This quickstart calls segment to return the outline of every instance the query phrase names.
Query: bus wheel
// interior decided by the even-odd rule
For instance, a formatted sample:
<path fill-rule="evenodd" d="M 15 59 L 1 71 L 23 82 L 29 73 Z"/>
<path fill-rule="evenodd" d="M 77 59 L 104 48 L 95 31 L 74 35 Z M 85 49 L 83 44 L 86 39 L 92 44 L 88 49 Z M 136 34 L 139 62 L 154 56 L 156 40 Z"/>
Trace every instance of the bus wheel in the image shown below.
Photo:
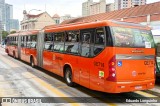
<path fill-rule="evenodd" d="M 31 57 L 30 62 L 31 67 L 33 67 L 34 69 L 35 65 L 34 62 L 33 57 Z"/>
<path fill-rule="evenodd" d="M 65 77 L 64 75 L 65 79 L 65 80 L 68 86 L 74 86 L 74 82 L 72 82 L 72 72 L 70 67 L 67 67 L 65 70 Z"/>
<path fill-rule="evenodd" d="M 14 51 L 13 54 L 13 58 L 16 59 L 16 56 Z"/>
<path fill-rule="evenodd" d="M 16 59 L 16 56 L 14 54 L 14 59 Z"/>

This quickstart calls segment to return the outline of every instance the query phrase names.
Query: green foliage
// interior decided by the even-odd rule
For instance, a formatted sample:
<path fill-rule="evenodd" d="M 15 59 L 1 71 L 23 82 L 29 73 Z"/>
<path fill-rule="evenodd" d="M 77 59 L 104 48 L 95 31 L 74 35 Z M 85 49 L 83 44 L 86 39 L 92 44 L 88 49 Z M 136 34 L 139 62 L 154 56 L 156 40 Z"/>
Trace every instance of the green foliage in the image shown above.
<path fill-rule="evenodd" d="M 2 31 L 2 39 L 6 38 L 8 34 L 9 35 L 10 34 L 6 31 Z"/>
<path fill-rule="evenodd" d="M 10 34 L 16 33 L 16 31 L 11 31 Z"/>

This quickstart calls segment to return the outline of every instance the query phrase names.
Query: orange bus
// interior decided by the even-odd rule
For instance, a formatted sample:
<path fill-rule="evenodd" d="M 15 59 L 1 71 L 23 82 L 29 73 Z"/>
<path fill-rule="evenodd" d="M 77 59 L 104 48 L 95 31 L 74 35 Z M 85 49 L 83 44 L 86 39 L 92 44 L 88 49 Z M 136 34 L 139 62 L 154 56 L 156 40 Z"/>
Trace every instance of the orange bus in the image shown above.
<path fill-rule="evenodd" d="M 8 55 L 10 55 L 14 57 L 15 58 L 17 58 L 29 63 L 33 63 L 30 65 L 34 66 L 34 64 L 37 65 L 37 56 L 36 58 L 37 54 L 36 45 L 37 39 L 37 35 L 39 31 L 38 30 L 35 30 L 31 31 L 23 31 L 16 33 L 8 35 L 7 40 L 6 53 L 7 51 Z"/>
<path fill-rule="evenodd" d="M 98 21 L 96 22 L 83 23 L 79 23 L 64 25 L 52 26 L 48 26 L 42 29 L 39 33 L 37 37 L 36 51 L 37 55 L 33 59 L 29 58 L 32 66 L 36 65 L 52 72 L 63 77 L 69 86 L 74 86 L 75 84 L 79 84 L 88 88 L 94 90 L 111 93 L 129 92 L 139 90 L 145 90 L 153 88 L 155 84 L 155 53 L 153 37 L 149 27 L 133 23 L 120 22 L 116 21 Z M 37 63 L 34 62 L 37 61 Z"/>
<path fill-rule="evenodd" d="M 5 48 L 5 52 L 9 54 L 7 55 L 10 55 L 14 57 L 14 58 L 18 57 L 18 33 L 16 33 L 9 35 L 7 38 L 7 43 Z"/>

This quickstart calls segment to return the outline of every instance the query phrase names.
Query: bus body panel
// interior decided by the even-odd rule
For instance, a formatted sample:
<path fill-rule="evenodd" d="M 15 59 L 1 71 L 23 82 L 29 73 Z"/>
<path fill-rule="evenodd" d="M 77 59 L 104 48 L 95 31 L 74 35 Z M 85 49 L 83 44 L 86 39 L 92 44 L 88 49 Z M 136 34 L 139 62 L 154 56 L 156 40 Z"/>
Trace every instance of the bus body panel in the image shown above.
<path fill-rule="evenodd" d="M 117 74 L 116 72 L 117 76 L 117 80 L 120 81 L 137 81 L 150 79 L 154 79 L 155 72 L 154 71 L 154 60 L 117 60 L 117 64 L 118 62 L 122 62 L 122 66 L 117 66 L 116 68 L 117 72 L 116 70 Z M 145 62 L 148 62 L 146 63 L 150 65 L 146 65 L 145 66 Z"/>
<path fill-rule="evenodd" d="M 53 52 L 49 51 L 43 51 L 43 68 L 52 72 L 54 72 L 53 69 Z"/>
<path fill-rule="evenodd" d="M 155 66 L 154 58 L 155 60 L 155 50 L 153 49 L 146 49 L 140 48 L 142 49 L 132 48 L 116 48 L 116 52 L 115 55 L 116 55 L 118 59 L 116 59 L 116 67 L 117 81 L 130 81 L 145 80 L 154 79 L 155 72 L 154 68 L 155 70 L 154 64 Z"/>
<path fill-rule="evenodd" d="M 21 60 L 26 61 L 26 54 L 25 56 L 26 52 L 25 54 L 26 50 L 25 49 L 27 48 L 22 47 L 21 50 L 21 57 L 20 55 L 21 59 Z"/>
<path fill-rule="evenodd" d="M 105 49 L 107 50 L 104 50 L 97 56 L 90 60 L 93 60 L 91 64 L 89 61 L 90 65 L 94 65 L 91 67 L 90 74 L 90 89 L 101 91 L 104 91 L 105 81 L 106 77 L 107 79 L 108 74 L 108 57 L 109 59 L 111 55 L 109 55 L 109 52 L 106 52 L 110 49 L 108 48 Z M 107 58 L 105 58 L 106 56 Z M 87 62 L 86 64 L 88 64 Z"/>
<path fill-rule="evenodd" d="M 54 52 L 52 55 L 53 57 L 52 58 L 52 62 L 53 68 L 52 66 L 53 70 L 53 71 L 55 74 L 63 76 L 62 74 L 63 72 L 63 65 L 62 67 L 60 63 L 62 62 L 59 62 L 63 60 L 63 54 Z"/>
<path fill-rule="evenodd" d="M 143 90 L 150 89 L 154 88 L 155 80 L 156 79 L 150 79 L 152 80 L 137 81 L 132 82 L 131 80 L 131 82 L 127 81 L 121 82 L 115 82 L 105 81 L 105 85 L 110 85 L 108 86 L 104 86 L 104 90 L 105 88 L 104 92 L 113 93 L 114 93 L 129 92 Z"/>
<path fill-rule="evenodd" d="M 83 57 L 79 57 L 78 62 L 78 66 L 80 74 L 79 79 L 80 79 L 80 83 L 79 81 L 80 85 L 82 85 L 89 88 L 90 84 L 89 86 L 90 82 L 89 84 L 90 80 L 90 72 L 91 72 L 93 68 L 93 64 L 90 64 L 94 62 L 92 62 L 93 60 L 92 59 Z"/>
<path fill-rule="evenodd" d="M 78 61 L 79 56 L 78 55 L 66 54 L 62 57 L 65 57 L 63 59 L 63 61 L 62 65 L 63 63 L 62 67 L 65 68 L 63 67 L 67 65 L 71 67 L 73 76 L 73 80 L 74 82 L 79 84 L 80 80 L 80 72 L 78 64 L 79 64 Z M 64 76 L 64 73 L 62 73 L 62 76 Z"/>
<path fill-rule="evenodd" d="M 33 53 L 31 49 L 29 48 L 25 48 L 25 60 L 23 60 L 29 63 L 30 63 L 30 57 L 32 54 Z"/>
<path fill-rule="evenodd" d="M 32 57 L 34 61 L 35 66 L 37 66 L 37 50 L 33 48 L 30 48 L 28 55 L 29 57 L 28 56 L 29 60 L 31 56 Z M 30 60 L 29 61 L 30 63 Z"/>
<path fill-rule="evenodd" d="M 65 56 L 66 58 L 65 54 L 60 53 L 56 53 L 56 51 L 53 56 L 54 56 L 53 65 L 54 67 L 53 68 L 56 74 L 61 75 L 59 76 L 63 76 L 63 72 L 64 62 Z"/>
<path fill-rule="evenodd" d="M 63 58 L 63 54 L 58 53 L 50 51 L 44 50 L 43 53 L 43 68 L 50 71 L 51 72 L 55 73 L 55 74 L 63 76 L 63 67 L 62 62 L 61 62 Z"/>

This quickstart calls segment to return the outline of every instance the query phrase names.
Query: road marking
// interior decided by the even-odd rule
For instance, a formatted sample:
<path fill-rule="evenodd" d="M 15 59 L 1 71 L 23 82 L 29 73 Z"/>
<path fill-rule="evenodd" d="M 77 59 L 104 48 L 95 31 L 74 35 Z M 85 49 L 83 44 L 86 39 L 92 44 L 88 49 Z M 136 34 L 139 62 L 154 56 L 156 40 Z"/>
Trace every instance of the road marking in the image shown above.
<path fill-rule="evenodd" d="M 34 80 L 40 84 L 41 86 L 46 88 L 55 94 L 60 97 L 67 97 L 67 95 L 66 95 L 60 91 L 56 88 L 55 88 L 46 82 L 35 76 L 33 79 Z M 77 103 L 75 103 L 75 101 L 69 98 L 61 98 L 68 102 L 73 103 L 70 105 L 77 106 L 81 106 Z M 33 78 L 34 75 L 28 72 L 24 72 L 26 73 L 23 75 L 28 76 L 32 76 Z"/>
<path fill-rule="evenodd" d="M 66 88 L 64 89 L 68 88 L 67 84 L 66 86 L 61 86 L 55 87 L 59 89 L 62 88 Z"/>
<path fill-rule="evenodd" d="M 159 97 L 154 95 L 141 91 L 135 91 L 134 93 L 140 94 L 141 95 L 145 97 Z"/>

